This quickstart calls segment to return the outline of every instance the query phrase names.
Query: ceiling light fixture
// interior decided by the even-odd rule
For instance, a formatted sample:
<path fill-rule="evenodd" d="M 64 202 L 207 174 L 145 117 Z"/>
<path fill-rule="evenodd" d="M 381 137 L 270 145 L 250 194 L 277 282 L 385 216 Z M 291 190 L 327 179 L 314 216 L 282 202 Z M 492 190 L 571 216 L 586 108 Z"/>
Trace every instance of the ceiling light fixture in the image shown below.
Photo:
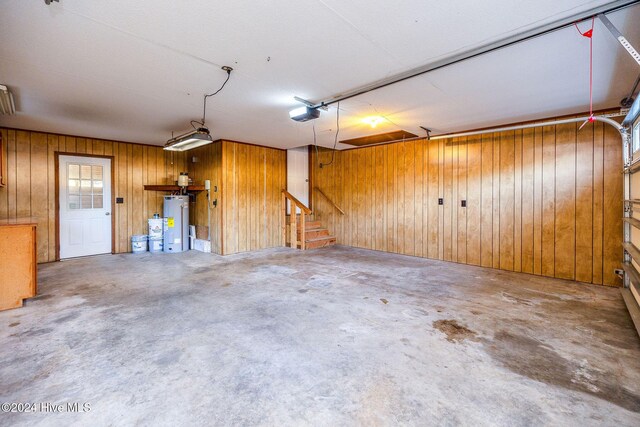
<path fill-rule="evenodd" d="M 210 134 L 208 127 L 206 127 L 206 113 L 207 99 L 216 95 L 224 88 L 230 77 L 231 72 L 234 68 L 227 66 L 223 66 L 222 69 L 227 72 L 227 77 L 219 89 L 212 93 L 204 95 L 203 104 L 203 116 L 201 121 L 193 120 L 190 122 L 194 129 L 194 130 L 170 139 L 166 143 L 163 148 L 169 151 L 185 151 L 211 143 L 213 140 Z M 195 123 L 201 126 L 195 128 L 194 123 Z"/>
<path fill-rule="evenodd" d="M 370 116 L 363 119 L 362 118 L 362 122 L 369 125 L 373 128 L 376 128 L 378 124 L 382 123 L 386 120 L 382 117 L 378 116 Z"/>
<path fill-rule="evenodd" d="M 9 89 L 6 85 L 0 85 L 0 113 L 4 115 L 12 115 L 16 113 L 15 106 L 13 96 Z"/>
<path fill-rule="evenodd" d="M 168 140 L 164 147 L 165 150 L 172 151 L 184 151 L 208 144 L 212 142 L 212 138 L 210 134 L 209 129 L 205 127 L 202 127 Z"/>

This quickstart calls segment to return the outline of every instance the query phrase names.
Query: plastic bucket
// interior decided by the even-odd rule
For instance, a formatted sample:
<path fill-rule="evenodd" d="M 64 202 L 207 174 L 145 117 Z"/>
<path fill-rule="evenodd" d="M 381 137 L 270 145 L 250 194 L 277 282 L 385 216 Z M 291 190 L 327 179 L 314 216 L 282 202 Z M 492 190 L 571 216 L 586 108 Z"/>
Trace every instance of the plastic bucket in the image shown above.
<path fill-rule="evenodd" d="M 146 252 L 147 250 L 147 235 L 135 235 L 131 237 L 132 252 L 135 253 L 139 253 Z"/>
<path fill-rule="evenodd" d="M 149 239 L 158 238 L 163 238 L 163 218 L 153 219 L 148 219 L 148 235 Z"/>
<path fill-rule="evenodd" d="M 151 237 L 153 238 L 149 238 L 149 252 L 154 253 L 159 253 L 163 251 L 163 238 L 161 237 Z"/>

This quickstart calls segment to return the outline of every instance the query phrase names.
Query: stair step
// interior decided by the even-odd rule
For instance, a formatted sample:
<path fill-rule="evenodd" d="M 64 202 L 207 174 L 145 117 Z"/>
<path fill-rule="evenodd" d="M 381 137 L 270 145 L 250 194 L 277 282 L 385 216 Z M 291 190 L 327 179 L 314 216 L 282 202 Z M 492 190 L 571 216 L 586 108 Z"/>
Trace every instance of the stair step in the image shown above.
<path fill-rule="evenodd" d="M 316 228 L 314 229 L 306 229 L 305 232 L 305 241 L 308 241 L 310 239 L 318 238 L 320 237 L 329 236 L 329 230 L 325 228 Z M 301 237 L 301 232 L 299 229 L 297 235 L 299 241 Z"/>
<path fill-rule="evenodd" d="M 308 229 L 322 228 L 322 224 L 321 221 L 308 221 L 305 223 L 305 227 L 308 231 Z M 297 223 L 297 228 L 300 229 L 301 227 L 301 223 L 299 220 Z"/>
<path fill-rule="evenodd" d="M 313 239 L 309 239 L 305 241 L 305 245 L 306 249 L 312 249 L 324 247 L 334 245 L 336 242 L 336 236 L 324 236 L 322 237 Z"/>

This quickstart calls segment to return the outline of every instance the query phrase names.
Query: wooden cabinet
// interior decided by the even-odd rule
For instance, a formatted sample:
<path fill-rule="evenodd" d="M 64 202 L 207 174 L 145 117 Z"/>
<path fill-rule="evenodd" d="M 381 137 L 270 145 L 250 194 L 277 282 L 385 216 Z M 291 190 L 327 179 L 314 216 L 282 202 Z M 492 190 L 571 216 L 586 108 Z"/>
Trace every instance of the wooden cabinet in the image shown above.
<path fill-rule="evenodd" d="M 22 307 L 24 299 L 33 297 L 37 294 L 36 233 L 36 222 L 32 217 L 23 219 L 0 220 L 0 310 Z"/>

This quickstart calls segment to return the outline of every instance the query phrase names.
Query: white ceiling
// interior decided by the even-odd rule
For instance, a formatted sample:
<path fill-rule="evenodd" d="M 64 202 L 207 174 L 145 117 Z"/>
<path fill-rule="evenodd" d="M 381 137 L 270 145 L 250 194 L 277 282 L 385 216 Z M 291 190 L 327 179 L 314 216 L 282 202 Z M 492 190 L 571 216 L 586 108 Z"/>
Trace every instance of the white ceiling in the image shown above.
<path fill-rule="evenodd" d="M 351 89 L 485 43 L 594 7 L 608 1 L 564 0 L 469 0 L 452 2 L 413 0 L 397 2 L 377 0 L 276 0 L 272 1 L 150 0 L 61 0 L 48 6 L 41 0 L 3 0 L 0 4 L 0 83 L 9 85 L 16 95 L 19 113 L 14 116 L 0 116 L 0 125 L 77 135 L 162 145 L 174 132 L 181 133 L 190 129 L 189 120 L 202 118 L 202 94 L 216 90 L 227 75 L 219 67 L 230 64 L 234 69 L 226 89 L 208 101 L 207 122 L 215 138 L 224 138 L 284 148 L 311 144 L 314 123 L 320 145 L 333 146 L 336 106 L 311 123 L 296 123 L 288 118 L 288 110 L 300 105 L 293 100 L 294 95 L 317 102 Z M 588 110 L 588 41 L 573 28 L 568 28 L 341 102 L 340 140 L 403 128 L 421 135 L 420 126 L 430 127 L 438 134 Z M 594 108 L 616 107 L 632 86 L 640 68 L 597 20 L 594 36 Z M 608 16 L 638 49 L 640 44 L 640 6 L 634 6 Z M 388 119 L 374 130 L 360 121 L 368 115 L 380 115 Z"/>

